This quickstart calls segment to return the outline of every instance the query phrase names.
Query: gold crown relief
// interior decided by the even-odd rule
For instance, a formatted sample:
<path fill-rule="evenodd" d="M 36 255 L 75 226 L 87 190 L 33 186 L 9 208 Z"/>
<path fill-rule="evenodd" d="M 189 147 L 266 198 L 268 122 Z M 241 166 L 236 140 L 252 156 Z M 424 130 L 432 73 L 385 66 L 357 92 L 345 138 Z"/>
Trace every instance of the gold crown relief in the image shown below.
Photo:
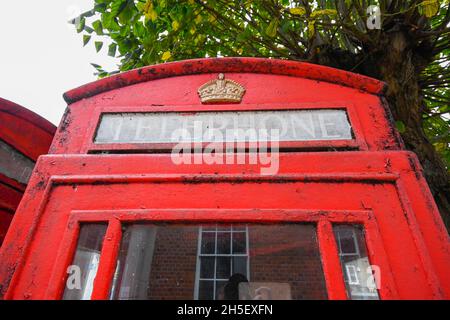
<path fill-rule="evenodd" d="M 200 97 L 202 103 L 217 103 L 221 102 L 232 103 L 240 103 L 245 92 L 245 88 L 238 83 L 232 80 L 226 79 L 223 73 L 220 73 L 217 79 L 208 82 L 203 85 L 198 89 L 198 93 Z"/>

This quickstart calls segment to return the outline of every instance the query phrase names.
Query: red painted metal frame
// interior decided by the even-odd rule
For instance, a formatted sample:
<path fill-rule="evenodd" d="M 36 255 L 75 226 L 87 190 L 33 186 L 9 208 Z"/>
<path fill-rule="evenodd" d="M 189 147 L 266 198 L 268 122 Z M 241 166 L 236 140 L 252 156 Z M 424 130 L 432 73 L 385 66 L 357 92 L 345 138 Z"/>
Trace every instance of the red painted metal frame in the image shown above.
<path fill-rule="evenodd" d="M 395 134 L 387 129 L 389 123 L 377 97 L 366 97 L 367 101 L 358 101 L 342 100 L 339 95 L 346 94 L 345 98 L 349 99 L 351 92 L 347 92 L 343 89 L 336 88 L 336 92 L 325 101 L 317 102 L 318 96 L 308 98 L 310 102 L 264 102 L 264 99 L 257 99 L 249 96 L 249 101 L 242 104 L 220 105 L 206 105 L 192 104 L 198 97 L 187 89 L 185 89 L 189 96 L 189 103 L 184 105 L 167 102 L 154 98 L 160 104 L 152 105 L 148 104 L 152 100 L 147 100 L 145 104 L 139 104 L 135 101 L 130 100 L 129 105 L 124 104 L 125 100 L 133 99 L 134 93 L 113 93 L 100 97 L 96 97 L 90 100 L 84 100 L 69 107 L 63 126 L 64 130 L 60 129 L 51 148 L 51 153 L 86 153 L 105 150 L 114 150 L 118 153 L 127 151 L 146 151 L 150 150 L 154 152 L 170 149 L 170 145 L 137 143 L 133 144 L 122 143 L 110 144 L 97 144 L 93 142 L 95 131 L 99 123 L 101 113 L 140 112 L 178 112 L 234 111 L 270 110 L 333 109 L 346 109 L 352 126 L 355 137 L 351 140 L 321 141 L 305 141 L 282 143 L 281 147 L 293 150 L 326 150 L 343 149 L 374 150 L 400 148 L 401 142 Z M 143 84 L 144 88 L 139 88 L 139 91 L 147 91 L 151 84 Z M 169 83 L 161 85 L 168 90 Z M 379 127 L 371 128 L 375 122 Z M 371 106 L 367 111 L 366 103 Z M 210 75 L 206 79 L 214 76 Z M 59 142 L 64 140 L 64 144 Z M 343 90 L 340 94 L 339 90 Z"/>
<path fill-rule="evenodd" d="M 162 155 L 46 156 L 40 160 L 37 171 L 46 168 L 45 173 L 34 176 L 30 186 L 30 192 L 19 210 L 28 213 L 15 220 L 15 229 L 19 226 L 29 232 L 8 234 L 7 243 L 15 243 L 0 252 L 0 259 L 6 263 L 0 267 L 0 282 L 4 285 L 12 278 L 5 299 L 29 298 L 34 299 L 59 297 L 61 293 L 60 285 L 64 280 L 61 275 L 71 260 L 76 241 L 77 223 L 63 223 L 72 211 L 91 221 L 110 221 L 112 228 L 108 229 L 103 251 L 111 253 L 102 258 L 93 298 L 104 298 L 109 286 L 120 234 L 118 220 L 201 221 L 243 221 L 252 222 L 289 220 L 294 221 L 317 220 L 322 253 L 330 298 L 342 299 L 342 276 L 334 270 L 338 264 L 330 222 L 362 223 L 367 231 L 366 239 L 371 262 L 380 266 L 383 271 L 381 297 L 385 299 L 406 298 L 449 298 L 450 280 L 447 269 L 450 260 L 448 247 L 449 239 L 429 192 L 418 180 L 416 169 L 417 161 L 414 155 L 404 152 L 338 152 L 330 153 L 280 154 L 280 174 L 275 176 L 261 176 L 257 174 L 258 166 L 233 165 L 226 168 L 219 166 L 173 166 L 168 155 Z M 177 197 L 172 204 L 176 210 L 164 208 L 167 187 L 172 185 L 175 190 L 189 190 L 191 197 L 202 190 L 211 190 L 203 195 L 203 199 L 223 199 L 223 191 L 216 186 L 242 186 L 250 194 L 269 187 L 276 199 L 275 190 L 281 194 L 293 192 L 293 187 L 298 185 L 299 190 L 319 196 L 318 187 L 325 191 L 337 183 L 345 199 L 321 198 L 320 209 L 313 209 L 319 199 L 295 201 L 295 209 L 288 198 L 269 211 L 259 198 L 259 209 L 232 208 L 230 203 L 240 206 L 234 201 L 205 215 L 204 207 L 182 207 L 181 202 L 202 204 L 194 199 Z M 137 196 L 144 190 L 147 197 L 127 204 L 135 208 L 124 208 L 126 194 Z M 75 208 L 54 201 L 63 194 L 73 198 Z M 43 252 L 37 248 L 45 244 L 54 247 L 54 252 Z M 99 209 L 89 209 L 91 201 L 96 204 L 103 203 Z M 152 210 L 146 208 L 157 200 L 162 202 Z M 60 234 L 56 244 L 50 238 L 51 233 Z M 161 193 L 155 199 L 151 187 Z M 35 267 L 41 270 L 42 275 L 31 272 Z M 93 199 L 80 198 L 83 194 Z M 354 192 L 344 192 L 344 187 Z M 116 197 L 115 192 L 120 192 L 121 197 Z M 133 167 L 124 164 L 133 162 Z M 230 193 L 228 201 L 234 199 Z M 97 192 L 92 195 L 93 186 Z M 363 214 L 351 214 L 359 211 Z M 339 217 L 334 212 L 341 212 Z"/>
<path fill-rule="evenodd" d="M 350 101 L 332 104 L 328 103 L 316 103 L 312 104 L 298 103 L 256 104 L 249 104 L 241 105 L 237 104 L 219 105 L 205 105 L 200 109 L 198 105 L 177 105 L 145 107 L 122 106 L 106 107 L 97 107 L 92 114 L 92 121 L 88 123 L 86 133 L 83 140 L 85 141 L 81 149 L 81 153 L 89 153 L 105 151 L 111 151 L 116 153 L 128 151 L 150 150 L 154 152 L 170 152 L 175 144 L 169 143 L 94 143 L 96 131 L 101 119 L 102 114 L 115 113 L 123 113 L 184 112 L 193 113 L 197 112 L 246 111 L 260 111 L 265 110 L 270 111 L 326 109 L 336 109 L 345 110 L 352 128 L 354 138 L 347 140 L 330 140 L 308 141 L 283 141 L 279 143 L 280 150 L 296 150 L 307 149 L 312 150 L 346 149 L 369 150 L 363 135 L 361 124 L 353 105 Z M 203 147 L 207 145 L 206 142 Z"/>
<path fill-rule="evenodd" d="M 100 263 L 94 285 L 92 299 L 108 299 L 121 239 L 121 225 L 133 223 L 154 223 L 158 222 L 177 223 L 231 223 L 235 222 L 244 223 L 276 223 L 290 222 L 301 223 L 314 223 L 317 227 L 318 240 L 323 266 L 329 299 L 347 299 L 346 291 L 333 232 L 332 225 L 342 223 L 359 224 L 364 226 L 371 263 L 381 266 L 384 284 L 380 291 L 381 299 L 391 299 L 397 296 L 393 279 L 380 238 L 379 232 L 372 211 L 329 211 L 275 210 L 259 210 L 255 218 L 255 210 L 230 210 L 194 209 L 164 210 L 158 209 L 148 210 L 114 210 L 72 211 L 63 240 L 60 247 L 45 299 L 61 299 L 66 278 L 66 269 L 73 258 L 74 249 L 76 245 L 80 225 L 84 223 L 108 223 L 108 227 L 101 253 Z"/>
<path fill-rule="evenodd" d="M 280 75 L 284 75 L 334 83 L 353 88 L 372 94 L 382 94 L 386 88 L 386 84 L 375 79 L 333 68 L 308 63 L 284 60 L 257 58 L 210 58 L 208 59 L 195 59 L 150 66 L 133 70 L 112 76 L 80 87 L 65 93 L 64 97 L 69 104 L 76 102 L 82 99 L 94 96 L 104 92 L 144 82 L 183 75 L 194 75 L 204 73 L 218 73 L 222 72 L 233 73 L 246 73 Z"/>
<path fill-rule="evenodd" d="M 399 150 L 402 146 L 401 139 L 393 128 L 389 115 L 379 95 L 383 92 L 384 84 L 376 80 L 330 68 L 298 62 L 269 59 L 219 58 L 214 59 L 190 60 L 147 67 L 100 80 L 71 91 L 67 93 L 69 106 L 50 150 L 51 154 L 66 154 L 108 151 L 113 148 L 119 153 L 142 151 L 160 152 L 168 149 L 171 145 L 133 144 L 93 144 L 93 138 L 101 112 L 168 112 L 181 111 L 196 112 L 209 110 L 220 111 L 239 111 L 279 109 L 344 108 L 348 109 L 355 135 L 353 141 L 322 141 L 283 143 L 282 147 L 291 150 L 374 150 Z M 247 89 L 241 104 L 201 104 L 197 92 L 199 86 L 217 77 L 218 72 L 226 73 L 226 77 L 244 85 Z"/>
<path fill-rule="evenodd" d="M 57 128 L 50 122 L 29 110 L 19 105 L 7 100 L 0 98 L 0 123 L 2 124 L 0 128 L 0 138 L 29 158 L 36 161 L 39 156 L 47 153 Z"/>
<path fill-rule="evenodd" d="M 46 154 L 48 151 L 56 130 L 55 126 L 43 118 L 29 110 L 19 105 L 7 100 L 0 98 L 0 139 L 25 156 L 34 161 L 42 154 Z M 16 209 L 25 190 L 26 185 L 21 183 L 0 173 L 0 247 L 7 231 L 11 220 Z"/>
<path fill-rule="evenodd" d="M 61 297 L 66 269 L 73 258 L 80 223 L 84 221 L 108 222 L 98 273 L 94 285 L 93 299 L 106 299 L 112 277 L 121 236 L 121 221 L 244 221 L 249 223 L 291 221 L 317 223 L 319 242 L 329 297 L 333 299 L 346 299 L 345 290 L 332 227 L 332 223 L 355 223 L 364 225 L 370 262 L 381 267 L 382 275 L 380 294 L 383 299 L 450 299 L 450 240 L 422 173 L 416 155 L 401 150 L 403 145 L 393 126 L 382 96 L 385 85 L 376 80 L 330 68 L 297 62 L 254 58 L 223 58 L 192 60 L 151 66 L 103 79 L 68 92 L 65 97 L 70 104 L 58 130 L 48 155 L 40 158 L 10 231 L 0 252 L 0 294 L 6 299 L 52 299 Z M 298 108 L 347 108 L 355 137 L 352 141 L 287 142 L 283 146 L 292 152 L 280 152 L 279 173 L 273 176 L 261 176 L 261 165 L 175 165 L 168 154 L 162 153 L 171 145 L 121 144 L 94 144 L 93 138 L 102 112 L 136 112 L 284 110 Z M 196 90 L 202 84 L 215 78 L 220 71 L 247 88 L 241 104 L 201 105 Z M 106 150 L 121 153 L 149 150 L 160 154 L 87 154 Z M 330 148 L 358 150 L 328 152 Z M 295 152 L 317 150 L 322 152 Z"/>

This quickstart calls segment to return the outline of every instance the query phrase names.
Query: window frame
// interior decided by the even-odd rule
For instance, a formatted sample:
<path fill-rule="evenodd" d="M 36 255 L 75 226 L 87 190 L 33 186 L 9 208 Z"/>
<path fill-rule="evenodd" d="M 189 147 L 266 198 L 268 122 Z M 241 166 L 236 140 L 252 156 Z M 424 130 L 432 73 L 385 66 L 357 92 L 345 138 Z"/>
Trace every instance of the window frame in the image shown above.
<path fill-rule="evenodd" d="M 356 235 L 354 230 L 352 230 L 352 238 L 354 245 L 356 251 L 351 253 L 342 253 L 342 245 L 341 238 L 339 233 L 338 232 L 339 236 L 337 239 L 337 243 L 339 243 L 339 248 L 338 246 L 340 256 L 358 256 L 360 253 L 359 249 L 359 245 L 357 241 Z"/>
<path fill-rule="evenodd" d="M 173 143 L 95 143 L 95 137 L 103 114 L 108 113 L 176 113 L 184 112 L 188 113 L 203 112 L 225 112 L 274 111 L 305 110 L 328 109 L 338 109 L 346 112 L 353 135 L 352 139 L 344 140 L 288 141 L 281 141 L 279 145 L 280 151 L 290 151 L 315 150 L 319 151 L 336 150 L 356 150 L 367 151 L 368 147 L 358 115 L 354 104 L 349 101 L 334 101 L 336 102 L 291 103 L 243 104 L 192 105 L 136 106 L 99 106 L 94 108 L 92 116 L 87 124 L 85 135 L 82 140 L 81 153 L 137 153 L 166 153 L 170 152 L 175 144 Z M 203 147 L 207 146 L 211 142 L 203 143 Z"/>
<path fill-rule="evenodd" d="M 380 299 L 395 299 L 396 293 L 393 277 L 382 242 L 374 214 L 371 210 L 331 210 L 261 209 L 256 213 L 251 209 L 137 209 L 135 210 L 72 210 L 66 226 L 65 233 L 58 250 L 57 256 L 46 293 L 46 299 L 61 299 L 67 277 L 66 269 L 72 262 L 74 253 L 76 249 L 80 224 L 104 222 L 108 224 L 101 252 L 99 265 L 91 298 L 93 300 L 102 300 L 109 299 L 110 291 L 121 241 L 123 224 L 138 223 L 215 223 L 245 223 L 249 224 L 274 223 L 315 223 L 317 228 L 317 238 L 328 297 L 331 300 L 347 300 L 347 295 L 344 280 L 343 272 L 339 258 L 337 246 L 332 228 L 334 224 L 361 224 L 365 231 L 369 261 L 373 264 L 379 266 L 383 276 L 382 284 L 379 293 Z"/>
<path fill-rule="evenodd" d="M 339 245 L 338 250 L 339 258 L 344 257 L 361 257 L 361 253 L 360 246 L 357 235 L 356 236 L 355 228 L 351 228 L 351 234 L 352 238 L 356 251 L 352 253 L 342 253 L 341 234 L 337 232 L 338 236 L 336 240 Z M 345 281 L 344 277 L 344 283 L 346 282 L 350 285 L 360 285 L 361 283 L 358 275 L 358 271 L 355 265 L 349 265 L 342 262 L 342 267 L 346 266 L 345 267 L 345 271 L 347 275 L 348 281 Z M 364 297 L 371 297 L 376 296 L 380 301 L 381 299 L 378 289 L 375 294 L 362 293 L 352 294 L 353 295 Z M 357 281 L 352 281 L 352 276 L 354 276 Z M 353 275 L 350 273 L 350 269 L 352 269 Z M 370 260 L 371 262 L 369 255 L 368 258 L 370 264 Z M 368 250 L 366 243 L 366 250 Z M 368 266 L 371 267 L 372 263 Z"/>
<path fill-rule="evenodd" d="M 352 265 L 345 265 L 346 272 L 348 276 L 350 286 L 351 285 L 359 285 L 360 283 L 357 273 L 356 266 Z M 352 276 L 354 277 L 355 281 L 353 281 Z M 352 271 L 350 272 L 350 269 L 352 269 Z M 351 273 L 352 272 L 353 273 L 351 276 Z"/>
<path fill-rule="evenodd" d="M 194 300 L 199 300 L 199 293 L 200 281 L 205 280 L 214 282 L 214 299 L 216 294 L 216 281 L 225 280 L 227 279 L 217 279 L 217 272 L 216 257 L 245 257 L 247 262 L 246 267 L 247 278 L 250 282 L 250 268 L 249 241 L 248 228 L 247 224 L 244 231 L 235 231 L 231 229 L 228 231 L 217 230 L 217 223 L 216 226 L 216 230 L 212 231 L 204 231 L 202 226 L 200 226 L 199 231 L 198 243 L 197 250 L 197 261 L 195 275 Z M 201 278 L 200 274 L 201 264 L 201 257 L 215 257 L 214 272 L 214 277 L 206 279 Z M 230 254 L 217 254 L 217 234 L 220 232 L 230 232 Z M 215 254 L 201 254 L 201 248 L 203 236 L 203 232 L 215 234 Z M 246 249 L 246 254 L 234 254 L 232 249 L 233 241 L 233 233 L 245 233 Z M 229 263 L 232 264 L 232 259 Z"/>

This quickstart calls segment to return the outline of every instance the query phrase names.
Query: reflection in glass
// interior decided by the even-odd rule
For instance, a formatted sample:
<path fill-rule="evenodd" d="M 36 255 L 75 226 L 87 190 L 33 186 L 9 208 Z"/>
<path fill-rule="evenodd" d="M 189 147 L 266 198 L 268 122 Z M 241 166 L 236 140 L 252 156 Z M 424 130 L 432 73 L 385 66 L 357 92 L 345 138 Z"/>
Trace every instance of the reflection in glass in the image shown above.
<path fill-rule="evenodd" d="M 231 242 L 231 233 L 229 232 L 218 232 L 217 235 L 217 253 L 222 254 L 230 254 Z"/>
<path fill-rule="evenodd" d="M 111 299 L 198 299 L 202 300 L 243 299 L 326 299 L 327 295 L 316 236 L 316 229 L 314 225 L 298 224 L 225 225 L 161 224 L 124 225 L 122 240 L 110 296 Z"/>
<path fill-rule="evenodd" d="M 337 225 L 333 227 L 342 267 L 348 298 L 355 300 L 378 300 L 379 298 L 373 273 L 368 257 L 364 234 L 362 227 L 357 225 Z"/>
<path fill-rule="evenodd" d="M 214 227 L 207 226 L 201 227 L 199 238 L 202 248 L 205 242 L 210 242 L 213 238 L 215 241 L 212 246 L 215 250 L 206 254 L 201 251 L 200 258 L 200 268 L 203 268 L 203 262 L 206 257 L 215 261 L 213 272 L 207 278 L 200 272 L 200 278 L 196 281 L 202 281 L 209 280 L 213 281 L 213 288 L 198 288 L 199 292 L 197 294 L 198 298 L 212 295 L 212 299 L 217 300 L 221 300 L 229 298 L 226 292 L 231 287 L 228 283 L 231 277 L 236 274 L 240 275 L 243 281 L 248 281 L 248 270 L 247 266 L 248 256 L 247 248 L 248 230 L 246 226 L 241 227 L 236 225 L 227 225 L 221 224 Z M 235 289 L 234 299 L 239 299 L 237 283 Z M 206 296 L 201 290 L 211 290 L 212 292 Z"/>
<path fill-rule="evenodd" d="M 246 233 L 242 232 L 234 232 L 233 235 L 232 248 L 233 254 L 241 254 L 246 253 L 246 241 L 245 236 L 246 238 Z"/>
<path fill-rule="evenodd" d="M 106 224 L 81 224 L 76 252 L 70 269 L 71 271 L 66 282 L 66 285 L 63 297 L 64 300 L 89 300 L 92 294 L 94 281 L 98 268 L 100 259 L 100 255 L 104 237 L 106 232 L 107 226 Z"/>
<path fill-rule="evenodd" d="M 246 273 L 247 275 L 247 257 L 243 256 L 235 256 L 231 259 L 233 259 L 233 265 L 232 267 L 233 273 L 237 273 L 245 275 Z"/>
<path fill-rule="evenodd" d="M 215 252 L 215 234 L 213 233 L 206 233 L 203 239 L 201 248 L 201 252 L 204 254 L 210 254 Z"/>
<path fill-rule="evenodd" d="M 204 279 L 212 278 L 214 277 L 215 263 L 215 258 L 213 257 L 201 257 L 200 260 L 201 260 L 200 269 L 200 277 Z"/>
<path fill-rule="evenodd" d="M 199 297 L 197 297 L 201 300 L 213 300 L 214 298 L 214 281 L 201 280 L 200 282 L 199 280 Z"/>
<path fill-rule="evenodd" d="M 23 184 L 27 184 L 30 177 L 35 164 L 35 162 L 28 158 L 17 150 L 4 142 L 5 141 L 0 140 L 0 173 Z"/>

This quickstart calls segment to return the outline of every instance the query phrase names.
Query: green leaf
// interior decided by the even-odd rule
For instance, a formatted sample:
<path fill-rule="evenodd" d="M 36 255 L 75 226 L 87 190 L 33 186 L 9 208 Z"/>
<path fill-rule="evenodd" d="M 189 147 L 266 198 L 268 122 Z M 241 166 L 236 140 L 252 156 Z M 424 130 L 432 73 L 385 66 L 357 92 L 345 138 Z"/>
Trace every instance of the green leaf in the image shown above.
<path fill-rule="evenodd" d="M 79 33 L 83 31 L 85 26 L 85 19 L 84 17 L 80 19 L 77 24 L 76 27 L 77 32 Z"/>
<path fill-rule="evenodd" d="M 115 57 L 117 48 L 117 44 L 115 43 L 113 43 L 109 45 L 108 51 L 108 55 L 114 57 Z"/>
<path fill-rule="evenodd" d="M 304 15 L 306 12 L 305 8 L 301 7 L 293 7 L 295 8 L 290 8 L 289 12 L 293 15 Z"/>
<path fill-rule="evenodd" d="M 132 21 L 133 16 L 137 13 L 137 9 L 134 5 L 133 1 L 128 1 L 126 5 L 120 14 L 118 15 L 120 23 L 123 24 L 131 23 Z"/>
<path fill-rule="evenodd" d="M 439 9 L 440 5 L 439 0 L 425 0 L 419 4 L 419 8 L 420 8 L 422 15 L 423 13 L 426 17 L 430 18 L 436 15 L 439 11 Z"/>
<path fill-rule="evenodd" d="M 92 34 L 93 31 L 94 33 L 94 29 L 90 28 L 92 27 L 86 26 L 84 27 L 84 31 L 90 34 Z"/>
<path fill-rule="evenodd" d="M 395 124 L 397 129 L 400 133 L 404 133 L 406 131 L 406 127 L 405 124 L 401 121 L 396 121 Z"/>
<path fill-rule="evenodd" d="M 89 35 L 83 35 L 83 46 L 86 46 L 90 40 L 91 38 L 91 36 Z"/>
<path fill-rule="evenodd" d="M 98 70 L 101 69 L 101 66 L 97 64 L 93 63 L 91 63 L 92 66 Z"/>
<path fill-rule="evenodd" d="M 161 61 L 166 61 L 170 59 L 171 58 L 171 54 L 170 51 L 167 51 L 163 53 L 161 59 L 163 60 Z"/>
<path fill-rule="evenodd" d="M 99 35 L 103 35 L 103 29 L 102 22 L 99 20 L 97 20 L 92 23 L 92 26 L 95 32 Z"/>
<path fill-rule="evenodd" d="M 113 0 L 111 6 L 111 13 L 113 17 L 117 17 L 122 11 L 126 6 L 128 2 L 128 0 Z"/>
<path fill-rule="evenodd" d="M 177 31 L 179 28 L 179 22 L 175 20 L 174 20 L 171 25 L 173 30 L 173 31 Z"/>
<path fill-rule="evenodd" d="M 102 49 L 103 45 L 103 42 L 101 41 L 96 41 L 95 44 L 96 51 L 98 52 Z"/>
<path fill-rule="evenodd" d="M 269 25 L 265 30 L 266 34 L 267 35 L 272 38 L 276 36 L 279 22 L 280 21 L 276 18 L 272 20 Z"/>
<path fill-rule="evenodd" d="M 107 4 L 105 3 L 99 3 L 94 6 L 94 11 L 97 12 L 102 13 L 106 12 L 107 6 Z"/>

